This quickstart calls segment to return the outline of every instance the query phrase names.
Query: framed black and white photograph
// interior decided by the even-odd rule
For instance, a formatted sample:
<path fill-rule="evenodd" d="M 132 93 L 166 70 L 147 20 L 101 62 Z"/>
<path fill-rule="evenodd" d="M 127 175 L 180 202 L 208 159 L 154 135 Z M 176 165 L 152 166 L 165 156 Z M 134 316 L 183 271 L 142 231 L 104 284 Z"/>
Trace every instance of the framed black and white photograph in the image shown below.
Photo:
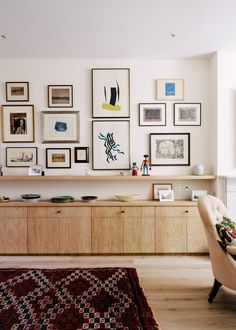
<path fill-rule="evenodd" d="M 177 126 L 201 126 L 201 103 L 174 103 L 174 125 Z"/>
<path fill-rule="evenodd" d="M 71 168 L 71 149 L 69 148 L 46 148 L 46 168 L 50 169 L 62 169 Z"/>
<path fill-rule="evenodd" d="M 192 201 L 197 201 L 199 197 L 202 197 L 207 195 L 207 190 L 192 190 Z"/>
<path fill-rule="evenodd" d="M 139 126 L 166 126 L 166 103 L 140 103 L 139 106 Z"/>
<path fill-rule="evenodd" d="M 6 150 L 6 167 L 28 167 L 34 165 L 36 165 L 38 161 L 38 151 L 37 147 L 7 147 Z"/>
<path fill-rule="evenodd" d="M 40 165 L 32 165 L 29 167 L 29 171 L 28 175 L 31 176 L 41 176 L 42 174 L 42 166 Z"/>
<path fill-rule="evenodd" d="M 151 166 L 190 166 L 190 133 L 150 133 L 150 144 Z"/>
<path fill-rule="evenodd" d="M 127 68 L 103 69 L 92 69 L 92 118 L 130 118 L 130 70 Z"/>
<path fill-rule="evenodd" d="M 13 102 L 25 102 L 29 101 L 29 83 L 27 82 L 6 82 L 6 101 Z"/>
<path fill-rule="evenodd" d="M 161 184 L 153 184 L 153 198 L 154 200 L 158 200 L 160 199 L 159 192 L 162 190 L 172 190 L 173 188 L 172 189 L 172 184 L 170 183 L 163 183 Z"/>
<path fill-rule="evenodd" d="M 160 190 L 159 193 L 160 202 L 167 202 L 174 201 L 174 194 L 173 190 Z"/>
<path fill-rule="evenodd" d="M 60 143 L 79 142 L 79 111 L 42 111 L 42 138 L 44 143 L 53 143 L 57 142 Z"/>
<path fill-rule="evenodd" d="M 89 147 L 75 147 L 74 150 L 74 162 L 77 163 L 89 163 Z"/>
<path fill-rule="evenodd" d="M 73 106 L 73 86 L 71 85 L 48 85 L 48 107 L 51 108 L 72 108 Z"/>
<path fill-rule="evenodd" d="M 182 79 L 158 79 L 157 82 L 157 100 L 183 100 L 184 98 L 184 80 Z"/>
<path fill-rule="evenodd" d="M 34 105 L 2 105 L 2 142 L 6 143 L 11 142 L 17 143 L 28 142 L 34 142 Z"/>
<path fill-rule="evenodd" d="M 93 170 L 126 170 L 130 169 L 130 125 L 129 121 L 123 120 L 125 121 L 93 121 Z"/>

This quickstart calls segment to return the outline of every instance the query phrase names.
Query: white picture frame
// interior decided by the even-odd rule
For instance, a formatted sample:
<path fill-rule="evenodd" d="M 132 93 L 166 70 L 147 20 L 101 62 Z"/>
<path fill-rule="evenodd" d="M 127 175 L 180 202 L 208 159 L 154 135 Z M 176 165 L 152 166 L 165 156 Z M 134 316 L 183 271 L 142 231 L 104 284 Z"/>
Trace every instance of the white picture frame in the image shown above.
<path fill-rule="evenodd" d="M 184 80 L 182 79 L 158 79 L 157 82 L 157 100 L 183 100 L 184 98 Z"/>
<path fill-rule="evenodd" d="M 207 190 L 192 190 L 191 197 L 192 195 L 192 201 L 197 201 L 199 197 L 202 197 L 207 195 Z"/>
<path fill-rule="evenodd" d="M 174 201 L 174 194 L 173 190 L 160 190 L 159 193 L 160 202 L 167 202 Z"/>
<path fill-rule="evenodd" d="M 42 166 L 40 165 L 32 165 L 29 167 L 29 171 L 28 175 L 31 176 L 42 176 Z"/>

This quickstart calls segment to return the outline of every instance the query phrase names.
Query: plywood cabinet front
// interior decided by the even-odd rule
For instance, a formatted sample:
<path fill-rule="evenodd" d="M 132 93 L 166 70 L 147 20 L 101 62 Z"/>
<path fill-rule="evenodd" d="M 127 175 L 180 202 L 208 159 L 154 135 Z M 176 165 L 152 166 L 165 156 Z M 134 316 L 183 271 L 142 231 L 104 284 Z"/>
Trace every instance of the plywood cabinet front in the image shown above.
<path fill-rule="evenodd" d="M 199 212 L 197 207 L 190 207 L 188 208 L 187 221 L 187 252 L 191 253 L 208 252 L 208 246 L 206 236 Z"/>

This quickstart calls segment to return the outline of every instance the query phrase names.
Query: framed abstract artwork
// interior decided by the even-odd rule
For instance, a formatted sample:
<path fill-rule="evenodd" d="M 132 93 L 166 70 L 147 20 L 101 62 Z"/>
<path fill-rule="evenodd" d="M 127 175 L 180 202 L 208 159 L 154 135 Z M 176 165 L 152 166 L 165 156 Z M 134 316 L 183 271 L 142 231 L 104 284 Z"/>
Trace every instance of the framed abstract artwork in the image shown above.
<path fill-rule="evenodd" d="M 74 162 L 77 163 L 89 163 L 89 147 L 75 147 L 74 150 Z"/>
<path fill-rule="evenodd" d="M 174 125 L 177 126 L 201 126 L 201 103 L 174 103 Z"/>
<path fill-rule="evenodd" d="M 164 103 L 140 103 L 139 106 L 139 126 L 165 126 L 166 124 L 166 104 Z"/>
<path fill-rule="evenodd" d="M 68 107 L 69 108 L 73 107 L 73 86 L 71 85 L 48 85 L 48 107 L 53 108 L 64 108 Z"/>
<path fill-rule="evenodd" d="M 157 82 L 157 100 L 183 100 L 184 98 L 184 80 L 182 79 L 158 79 Z"/>
<path fill-rule="evenodd" d="M 29 83 L 27 82 L 6 82 L 6 101 L 15 102 L 22 102 L 29 101 Z"/>
<path fill-rule="evenodd" d="M 151 166 L 190 166 L 190 133 L 150 133 L 150 144 Z"/>
<path fill-rule="evenodd" d="M 59 168 L 71 168 L 71 149 L 69 148 L 46 148 L 46 168 L 50 168 L 54 169 Z"/>
<path fill-rule="evenodd" d="M 122 121 L 93 121 L 93 170 L 126 170 L 130 169 L 130 125 L 129 121 L 124 120 Z"/>
<path fill-rule="evenodd" d="M 92 69 L 92 118 L 130 118 L 130 70 L 126 68 L 121 68 L 119 69 Z"/>
<path fill-rule="evenodd" d="M 36 165 L 38 161 L 38 151 L 37 147 L 7 147 L 6 150 L 6 167 L 28 167 L 34 165 Z"/>

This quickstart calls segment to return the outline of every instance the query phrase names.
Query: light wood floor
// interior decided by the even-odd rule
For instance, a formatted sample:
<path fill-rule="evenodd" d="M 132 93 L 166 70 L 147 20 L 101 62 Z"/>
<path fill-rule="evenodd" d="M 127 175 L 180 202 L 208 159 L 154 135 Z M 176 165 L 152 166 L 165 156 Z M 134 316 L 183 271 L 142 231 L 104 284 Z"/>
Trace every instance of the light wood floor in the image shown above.
<path fill-rule="evenodd" d="M 222 287 L 213 304 L 209 304 L 207 300 L 208 296 L 213 280 L 209 258 L 206 256 L 140 256 L 129 256 L 121 257 L 108 256 L 100 257 L 96 256 L 88 257 L 7 257 L 0 257 L 0 268 L 19 267 L 58 268 L 83 267 L 114 267 L 118 266 L 125 267 L 135 267 L 138 271 L 140 282 L 155 316 L 160 325 L 162 330 L 195 330 L 204 329 L 213 330 L 236 329 L 236 292 Z"/>

